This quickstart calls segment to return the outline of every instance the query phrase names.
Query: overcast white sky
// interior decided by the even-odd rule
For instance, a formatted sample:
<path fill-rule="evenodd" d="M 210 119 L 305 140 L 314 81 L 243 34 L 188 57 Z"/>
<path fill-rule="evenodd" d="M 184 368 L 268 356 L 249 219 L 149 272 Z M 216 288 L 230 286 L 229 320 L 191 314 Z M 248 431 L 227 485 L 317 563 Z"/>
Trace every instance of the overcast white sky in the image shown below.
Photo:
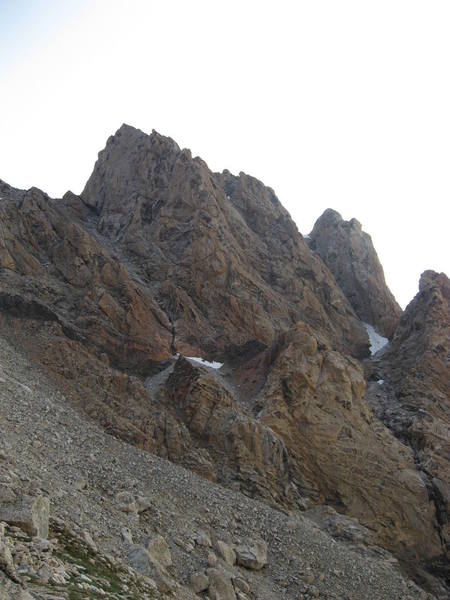
<path fill-rule="evenodd" d="M 0 0 L 0 178 L 21 189 L 35 185 L 57 198 L 68 189 L 80 193 L 106 140 L 124 121 L 147 132 L 156 129 L 203 158 L 213 170 L 246 171 L 273 188 L 304 234 L 310 231 L 316 218 L 328 207 L 336 208 L 346 219 L 356 217 L 373 239 L 390 287 L 403 307 L 415 295 L 420 272 L 428 268 L 449 273 L 448 228 L 450 183 L 450 1 L 446 0 L 280 0 L 274 1 L 254 0 Z"/>

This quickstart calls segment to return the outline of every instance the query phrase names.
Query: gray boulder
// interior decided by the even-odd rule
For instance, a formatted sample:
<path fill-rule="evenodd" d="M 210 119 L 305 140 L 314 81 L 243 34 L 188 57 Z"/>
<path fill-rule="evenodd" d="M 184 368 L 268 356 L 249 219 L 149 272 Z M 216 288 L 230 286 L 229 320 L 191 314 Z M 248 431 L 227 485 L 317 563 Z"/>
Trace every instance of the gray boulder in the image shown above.
<path fill-rule="evenodd" d="M 209 578 L 208 597 L 212 600 L 236 600 L 236 595 L 230 578 L 229 578 L 222 572 L 217 569 L 212 568 L 207 570 L 208 580 Z"/>
<path fill-rule="evenodd" d="M 237 564 L 253 570 L 261 570 L 267 563 L 267 544 L 262 540 L 254 540 L 239 545 L 235 549 Z"/>
<path fill-rule="evenodd" d="M 37 536 L 41 538 L 47 539 L 49 527 L 49 499 L 42 496 L 24 496 L 12 502 L 7 502 L 0 505 L 0 520 L 20 528 L 31 536 Z"/>

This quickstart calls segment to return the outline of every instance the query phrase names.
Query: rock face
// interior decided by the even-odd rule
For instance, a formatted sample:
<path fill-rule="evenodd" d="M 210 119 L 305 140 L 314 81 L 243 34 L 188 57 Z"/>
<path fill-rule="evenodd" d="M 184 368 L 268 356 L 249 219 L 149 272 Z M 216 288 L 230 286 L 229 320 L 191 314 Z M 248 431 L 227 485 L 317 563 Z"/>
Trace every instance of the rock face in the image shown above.
<path fill-rule="evenodd" d="M 448 555 L 450 546 L 449 501 L 450 445 L 450 374 L 448 369 L 450 354 L 450 282 L 445 274 L 426 271 L 421 277 L 418 294 L 406 308 L 391 344 L 386 353 L 369 366 L 368 377 L 373 380 L 369 385 L 369 397 L 376 413 L 392 430 L 398 438 L 405 441 L 412 447 L 417 465 L 428 488 L 430 497 L 434 499 L 441 537 Z"/>
<path fill-rule="evenodd" d="M 326 510 L 335 511 L 329 529 L 364 532 L 364 543 L 382 544 L 413 569 L 429 567 L 442 574 L 445 544 L 448 541 L 448 340 L 441 329 L 448 326 L 448 282 L 443 275 L 425 274 L 419 295 L 405 312 L 388 350 L 381 357 L 365 362 L 368 387 L 359 360 L 368 355 L 368 338 L 361 319 L 392 337 L 400 311 L 384 283 L 384 276 L 369 238 L 355 221 L 346 223 L 330 210 L 317 223 L 311 237 L 311 250 L 270 188 L 242 172 L 237 178 L 226 171 L 213 174 L 201 160 L 155 132 L 149 136 L 126 125 L 108 140 L 81 197 L 68 192 L 61 200 L 53 200 L 35 188 L 25 192 L 0 182 L 0 332 L 39 366 L 67 401 L 110 434 L 245 495 L 294 512 L 326 505 Z M 149 498 L 133 488 L 117 485 L 111 496 L 115 514 L 124 519 L 119 534 L 133 568 L 154 579 L 161 591 L 171 589 L 172 556 L 157 523 L 150 538 L 132 530 L 133 523 L 148 520 L 153 507 Z M 206 533 L 181 546 L 206 553 L 202 567 L 233 567 L 252 554 L 252 570 L 263 566 L 263 552 L 256 546 L 234 551 L 227 538 L 215 538 Z M 209 579 L 208 594 L 241 594 L 228 577 L 214 585 Z M 224 363 L 219 370 L 185 357 L 203 357 Z M 13 505 L 10 487 L 0 485 L 0 502 Z M 212 540 L 223 539 L 219 559 L 210 550 Z M 78 494 L 90 493 L 91 481 L 75 484 Z M 377 380 L 386 380 L 386 393 Z"/>
<path fill-rule="evenodd" d="M 189 582 L 192 573 L 204 573 L 211 552 L 209 547 L 191 543 L 203 531 L 213 540 L 223 540 L 231 547 L 261 539 L 268 545 L 268 563 L 261 571 L 255 571 L 217 561 L 217 571 L 230 578 L 238 599 L 255 598 L 266 600 L 281 597 L 291 600 L 318 594 L 328 600 L 358 600 L 362 598 L 427 600 L 431 599 L 399 570 L 392 555 L 375 548 L 359 546 L 332 539 L 306 517 L 282 511 L 206 480 L 105 433 L 94 421 L 72 406 L 70 400 L 34 365 L 0 335 L 0 449 L 0 481 L 15 480 L 13 488 L 20 495 L 38 479 L 52 494 L 49 540 L 31 539 L 23 532 L 0 522 L 0 597 L 11 597 L 62 598 L 72 595 L 113 599 L 119 597 L 164 598 L 154 587 L 174 589 L 172 597 L 178 600 L 196 600 Z M 153 508 L 140 515 L 122 512 L 116 505 L 116 492 L 129 489 L 135 497 L 146 496 Z M 146 546 L 160 531 L 170 549 L 172 565 L 166 569 L 152 560 Z M 90 485 L 74 494 L 74 484 L 84 476 Z M 124 528 L 128 531 L 138 548 L 121 539 Z M 97 552 L 85 544 L 87 531 L 97 546 Z M 25 589 L 10 578 L 15 571 Z M 131 560 L 135 566 L 133 572 L 128 569 Z M 139 577 L 137 569 L 145 574 Z M 232 595 L 228 584 L 225 589 Z"/>
<path fill-rule="evenodd" d="M 151 372 L 155 364 L 170 356 L 171 326 L 166 316 L 146 289 L 131 277 L 124 265 L 99 244 L 87 230 L 76 222 L 68 208 L 64 208 L 61 202 L 53 201 L 41 191 L 33 188 L 27 192 L 16 190 L 0 182 L 0 220 L 2 227 L 0 244 L 0 310 L 12 316 L 57 325 L 67 338 L 82 341 L 85 346 L 99 355 L 103 353 L 114 365 L 132 372 L 142 373 Z"/>
<path fill-rule="evenodd" d="M 344 221 L 339 213 L 328 208 L 316 222 L 310 236 L 310 248 L 317 252 L 333 274 L 355 311 L 362 321 L 371 324 L 385 337 L 392 337 L 396 327 L 402 311 L 386 284 L 383 270 L 369 235 L 362 230 L 361 225 L 356 219 Z"/>
<path fill-rule="evenodd" d="M 419 553 L 427 562 L 441 555 L 441 544 L 435 528 L 435 509 L 429 499 L 426 487 L 415 467 L 413 453 L 396 439 L 374 416 L 365 395 L 365 383 L 363 371 L 357 361 L 339 354 L 305 324 L 299 324 L 296 328 L 284 333 L 274 345 L 238 368 L 234 375 L 244 394 L 253 399 L 253 410 L 258 412 L 258 419 L 272 430 L 283 441 L 290 459 L 291 477 L 297 488 L 308 504 L 325 503 L 357 519 L 370 530 L 376 542 L 393 549 L 402 557 L 411 559 Z M 262 382 L 262 388 L 254 388 L 254 380 Z"/>
<path fill-rule="evenodd" d="M 202 160 L 191 157 L 189 150 L 180 150 L 175 142 L 154 132 L 149 136 L 125 124 L 107 143 L 82 194 L 82 202 L 91 209 L 86 218 L 95 226 L 96 233 L 115 245 L 152 291 L 173 324 L 177 351 L 187 355 L 197 355 L 199 351 L 214 356 L 253 340 L 267 344 L 272 342 L 278 330 L 289 327 L 299 318 L 326 332 L 337 347 L 359 356 L 366 350 L 366 336 L 350 305 L 321 260 L 309 249 L 286 210 L 281 205 L 272 190 L 257 180 L 242 173 L 237 178 L 226 172 L 214 175 Z"/>
<path fill-rule="evenodd" d="M 244 404 L 240 402 L 233 389 L 226 389 L 224 380 L 192 365 L 186 359 L 179 359 L 166 383 L 166 389 L 158 398 L 168 407 L 173 407 L 186 428 L 193 443 L 204 450 L 204 457 L 211 465 L 211 478 L 226 483 L 239 482 L 240 487 L 253 495 L 257 495 L 273 502 L 295 502 L 296 494 L 289 488 L 291 471 L 288 454 L 282 440 L 268 427 L 255 418 Z"/>

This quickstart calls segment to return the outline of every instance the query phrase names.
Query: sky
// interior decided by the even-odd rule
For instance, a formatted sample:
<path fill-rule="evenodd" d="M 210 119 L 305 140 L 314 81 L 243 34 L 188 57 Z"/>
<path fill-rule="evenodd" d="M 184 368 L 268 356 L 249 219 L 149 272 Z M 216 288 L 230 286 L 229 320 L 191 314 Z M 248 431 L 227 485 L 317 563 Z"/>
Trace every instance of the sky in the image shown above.
<path fill-rule="evenodd" d="M 69 189 L 80 194 L 106 141 L 124 122 L 150 133 L 153 128 L 202 157 L 214 171 L 247 172 L 272 187 L 304 235 L 327 207 L 335 208 L 346 219 L 357 218 L 372 237 L 390 287 L 403 308 L 417 292 L 419 276 L 426 268 L 450 273 L 448 238 L 450 185 L 450 4 L 447 0 L 227 0 L 0 0 L 0 178 L 17 188 L 39 187 L 53 197 L 60 197 Z"/>

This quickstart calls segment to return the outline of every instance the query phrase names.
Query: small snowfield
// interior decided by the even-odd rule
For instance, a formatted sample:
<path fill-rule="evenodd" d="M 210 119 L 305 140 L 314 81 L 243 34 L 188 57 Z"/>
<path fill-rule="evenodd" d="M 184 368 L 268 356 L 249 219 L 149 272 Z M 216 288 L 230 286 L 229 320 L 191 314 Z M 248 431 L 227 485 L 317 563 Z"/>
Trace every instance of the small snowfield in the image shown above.
<path fill-rule="evenodd" d="M 199 363 L 204 366 L 214 369 L 220 369 L 223 365 L 224 364 L 219 362 L 213 361 L 208 361 L 200 357 L 185 357 L 189 360 Z"/>
<path fill-rule="evenodd" d="M 371 355 L 375 354 L 387 345 L 389 341 L 388 338 L 386 338 L 377 333 L 373 326 L 367 323 L 363 323 L 367 331 L 370 343 L 370 349 Z"/>

